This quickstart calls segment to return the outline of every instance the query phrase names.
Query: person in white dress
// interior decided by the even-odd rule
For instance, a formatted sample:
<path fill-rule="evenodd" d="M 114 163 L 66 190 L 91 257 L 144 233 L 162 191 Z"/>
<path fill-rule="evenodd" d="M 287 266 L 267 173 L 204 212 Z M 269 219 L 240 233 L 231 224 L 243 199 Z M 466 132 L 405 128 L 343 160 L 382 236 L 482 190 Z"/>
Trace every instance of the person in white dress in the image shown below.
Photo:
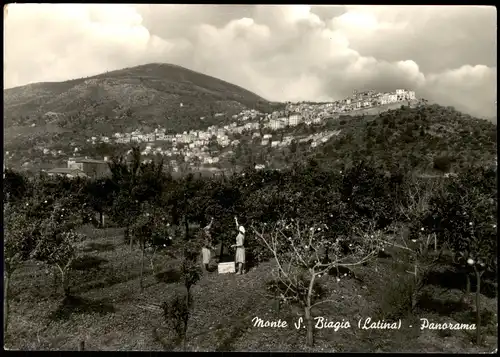
<path fill-rule="evenodd" d="M 236 248 L 236 254 L 235 261 L 238 267 L 237 275 L 238 274 L 240 275 L 243 274 L 243 269 L 245 262 L 245 251 L 244 244 L 245 232 L 245 228 L 241 225 L 238 224 L 238 221 L 236 215 L 235 217 L 235 221 L 238 232 L 238 234 L 236 238 L 236 244 L 230 246 Z"/>
<path fill-rule="evenodd" d="M 203 228 L 203 243 L 202 250 L 203 264 L 206 270 L 209 271 L 209 264 L 211 257 L 211 249 L 214 249 L 211 238 L 210 231 L 213 221 L 213 216 L 210 223 L 207 226 Z"/>

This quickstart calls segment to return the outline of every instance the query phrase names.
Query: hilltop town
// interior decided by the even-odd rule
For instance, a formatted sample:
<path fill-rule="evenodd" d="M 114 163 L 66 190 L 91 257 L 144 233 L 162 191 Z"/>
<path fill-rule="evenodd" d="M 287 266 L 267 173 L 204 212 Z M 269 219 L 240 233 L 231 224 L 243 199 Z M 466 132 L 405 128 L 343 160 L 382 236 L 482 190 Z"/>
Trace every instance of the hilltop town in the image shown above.
<path fill-rule="evenodd" d="M 154 155 L 164 155 L 166 164 L 175 172 L 181 171 L 181 166 L 195 168 L 203 167 L 207 169 L 220 167 L 221 162 L 230 160 L 239 144 L 242 135 L 250 136 L 255 146 L 277 148 L 288 146 L 293 142 L 308 143 L 313 148 L 325 143 L 333 137 L 340 134 L 340 130 L 325 130 L 309 135 L 277 135 L 275 132 L 300 125 L 313 126 L 320 126 L 327 121 L 338 119 L 340 115 L 347 114 L 354 115 L 368 108 L 380 108 L 392 104 L 405 104 L 416 99 L 415 92 L 397 88 L 396 92 L 378 93 L 372 90 L 360 92 L 354 90 L 352 96 L 338 101 L 326 103 L 287 103 L 285 109 L 271 113 L 262 113 L 254 109 L 244 110 L 230 118 L 232 122 L 226 125 L 212 125 L 203 130 L 192 130 L 181 133 L 169 134 L 166 128 L 159 127 L 147 133 L 136 130 L 132 132 L 117 132 L 112 136 L 93 136 L 87 139 L 88 145 L 96 145 L 100 143 L 137 144 L 141 145 L 144 161 L 150 161 Z M 70 158 L 67 168 L 58 168 L 47 171 L 50 174 L 74 175 L 75 158 Z M 67 155 L 63 150 L 52 150 L 41 148 L 45 156 L 59 157 Z M 97 160 L 86 158 L 80 158 L 80 163 L 91 160 L 94 166 L 99 162 L 103 165 L 108 158 Z M 75 144 L 70 155 L 78 156 L 80 148 Z M 262 169 L 267 166 L 263 163 L 256 165 L 256 169 Z M 223 117 L 226 113 L 215 113 L 214 117 Z M 79 165 L 78 169 L 84 170 Z"/>

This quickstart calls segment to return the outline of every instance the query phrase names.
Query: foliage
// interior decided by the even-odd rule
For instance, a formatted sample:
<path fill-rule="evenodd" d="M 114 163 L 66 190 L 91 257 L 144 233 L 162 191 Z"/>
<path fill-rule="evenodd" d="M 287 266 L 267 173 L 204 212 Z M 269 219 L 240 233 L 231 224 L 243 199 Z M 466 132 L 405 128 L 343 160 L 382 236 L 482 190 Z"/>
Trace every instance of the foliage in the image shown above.
<path fill-rule="evenodd" d="M 19 201 L 29 193 L 29 184 L 27 178 L 22 174 L 9 169 L 5 169 L 4 172 L 3 182 L 4 198 L 4 203 L 11 202 Z"/>
<path fill-rule="evenodd" d="M 110 179 L 94 180 L 50 178 L 40 175 L 28 180 L 14 172 L 10 177 L 9 191 L 13 192 L 5 206 L 5 264 L 13 267 L 31 257 L 57 267 L 62 274 L 65 293 L 69 291 L 68 277 L 79 243 L 84 238 L 74 233 L 76 228 L 87 221 L 94 212 L 109 212 L 116 224 L 130 228 L 131 236 L 143 243 L 143 251 L 155 253 L 174 244 L 180 245 L 183 253 L 180 266 L 182 282 L 188 293 L 170 304 L 164 315 L 177 322 L 173 326 L 183 325 L 184 341 L 192 300 L 190 291 L 202 275 L 198 260 L 202 242 L 195 233 L 208 222 L 209 217 L 215 217 L 211 232 L 214 238 L 226 245 L 233 244 L 236 233 L 233 218 L 236 214 L 246 229 L 247 262 L 256 264 L 270 258 L 280 263 L 268 291 L 276 294 L 282 302 L 300 303 L 311 321 L 311 308 L 322 301 L 321 289 L 316 279 L 338 265 L 348 267 L 368 261 L 388 244 L 401 248 L 408 255 L 409 275 L 397 280 L 398 290 L 383 304 L 394 305 L 394 309 L 382 308 L 384 316 L 397 316 L 414 303 L 423 275 L 434 262 L 435 255 L 431 254 L 432 236 L 436 237 L 439 249 L 450 247 L 457 257 L 456 262 L 469 272 L 496 271 L 496 226 L 497 206 L 496 171 L 479 167 L 472 167 L 455 178 L 422 179 L 415 175 L 403 175 L 404 170 L 396 167 L 383 167 L 376 159 L 352 160 L 344 166 L 325 170 L 319 160 L 296 162 L 288 169 L 259 171 L 249 168 L 229 176 L 208 178 L 191 175 L 175 179 L 165 173 L 161 161 L 147 164 L 142 163 L 139 149 L 133 149 L 131 157 L 112 158 Z M 399 231 L 392 237 L 384 235 L 385 231 L 398 226 L 408 227 L 410 234 L 399 241 Z M 399 119 L 388 117 L 387 126 Z"/>
<path fill-rule="evenodd" d="M 24 261 L 29 259 L 31 252 L 35 246 L 37 229 L 37 222 L 28 218 L 25 213 L 20 211 L 15 207 L 9 206 L 4 208 L 4 261 L 5 271 L 10 274 Z"/>
<path fill-rule="evenodd" d="M 425 227 L 436 232 L 440 240 L 448 244 L 456 254 L 462 254 L 461 264 L 467 267 L 467 261 L 470 257 L 478 264 L 488 270 L 496 271 L 496 227 L 497 205 L 496 174 L 493 170 L 480 169 L 469 171 L 457 178 L 452 179 L 441 192 L 431 200 L 429 214 L 422 220 Z"/>
<path fill-rule="evenodd" d="M 344 166 L 348 166 L 360 158 L 364 158 L 383 170 L 391 171 L 396 167 L 404 170 L 418 173 L 439 171 L 444 172 L 460 172 L 471 166 L 490 166 L 496 155 L 496 126 L 491 122 L 460 113 L 452 108 L 435 105 L 422 105 L 415 108 L 406 107 L 384 112 L 378 115 L 362 117 L 348 117 L 343 121 L 332 121 L 327 123 L 325 129 L 330 130 L 342 130 L 340 135 L 331 139 L 322 146 L 313 150 L 308 155 L 318 160 L 324 169 L 340 169 Z"/>
<path fill-rule="evenodd" d="M 268 227 L 266 223 L 259 226 L 252 225 L 253 232 L 269 250 L 274 257 L 278 270 L 275 274 L 275 279 L 282 283 L 275 286 L 279 291 L 280 298 L 284 301 L 290 301 L 298 303 L 304 308 L 305 316 L 307 323 L 307 343 L 309 347 L 313 345 L 313 319 L 311 308 L 328 300 L 314 301 L 316 296 L 314 286 L 317 278 L 338 266 L 352 266 L 361 264 L 374 257 L 381 245 L 378 237 L 366 234 L 356 244 L 352 244 L 349 251 L 345 252 L 340 239 L 331 240 L 323 233 L 327 226 L 323 226 L 303 224 L 296 220 L 290 219 L 283 219 Z M 328 259 L 325 259 L 325 252 L 327 252 Z"/>
<path fill-rule="evenodd" d="M 409 275 L 405 275 L 405 276 L 386 282 L 384 288 L 384 293 L 377 311 L 379 319 L 394 320 L 406 317 L 411 310 L 412 306 L 412 299 L 415 288 L 413 278 Z"/>
<path fill-rule="evenodd" d="M 98 86 L 108 80 L 116 82 L 112 90 L 104 97 L 97 95 L 95 90 L 86 90 L 88 85 L 85 78 L 58 83 L 41 83 L 37 85 L 49 96 L 35 108 L 41 112 L 55 111 L 59 113 L 52 123 L 47 124 L 45 118 L 35 114 L 32 105 L 18 105 L 20 97 L 24 103 L 39 101 L 39 90 L 32 91 L 24 87 L 8 89 L 5 93 L 5 117 L 10 126 L 14 125 L 27 126 L 36 122 L 37 132 L 32 136 L 38 141 L 48 133 L 54 135 L 50 131 L 54 125 L 58 130 L 59 137 L 48 147 L 52 148 L 56 141 L 66 147 L 80 137 L 89 138 L 98 133 L 109 136 L 116 132 L 131 131 L 137 129 L 153 129 L 168 122 L 168 129 L 178 133 L 186 130 L 201 129 L 216 124 L 228 124 L 231 116 L 247 108 L 268 112 L 284 105 L 279 103 L 273 104 L 246 90 L 215 78 L 191 71 L 177 66 L 151 64 L 103 74 L 93 77 Z M 10 150 L 26 147 L 26 136 L 13 137 Z M 100 149 L 98 154 L 106 154 L 108 150 Z M 216 113 L 225 113 L 221 116 L 215 116 Z"/>
<path fill-rule="evenodd" d="M 195 260 L 189 259 L 185 258 L 187 259 L 183 259 L 181 266 L 181 275 L 185 286 L 187 291 L 190 291 L 191 287 L 197 283 L 201 279 L 202 271 L 199 265 Z"/>
<path fill-rule="evenodd" d="M 165 301 L 162 305 L 163 315 L 165 320 L 171 327 L 177 335 L 178 340 L 185 340 L 186 334 L 187 326 L 190 314 L 190 310 L 188 304 L 186 304 L 186 297 L 181 295 L 177 295 L 169 301 Z"/>
<path fill-rule="evenodd" d="M 82 223 L 80 214 L 76 211 L 67 211 L 64 207 L 64 200 L 60 200 L 63 202 L 57 202 L 54 206 L 49 218 L 45 218 L 38 222 L 39 228 L 36 245 L 31 252 L 31 258 L 48 264 L 58 268 L 61 274 L 63 290 L 67 296 L 69 294 L 68 275 L 72 264 L 77 255 L 77 246 L 83 242 L 86 238 L 83 234 L 76 233 L 73 229 Z"/>
<path fill-rule="evenodd" d="M 366 218 L 367 220 L 375 222 L 377 227 L 385 227 L 389 225 L 396 216 L 396 208 L 394 204 L 395 198 L 399 191 L 400 185 L 402 180 L 400 176 L 397 172 L 387 177 L 383 174 L 372 167 L 361 162 L 349 169 L 348 169 L 342 180 L 342 185 L 341 190 L 342 200 L 347 203 L 350 208 L 357 216 Z"/>

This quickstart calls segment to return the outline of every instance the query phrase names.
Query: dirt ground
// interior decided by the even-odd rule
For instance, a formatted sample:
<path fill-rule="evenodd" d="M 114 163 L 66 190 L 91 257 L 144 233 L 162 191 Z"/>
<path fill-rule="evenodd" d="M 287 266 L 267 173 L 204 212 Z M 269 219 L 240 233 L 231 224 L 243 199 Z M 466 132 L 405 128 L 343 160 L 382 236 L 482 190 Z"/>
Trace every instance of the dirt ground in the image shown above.
<path fill-rule="evenodd" d="M 313 349 L 305 347 L 305 329 L 294 327 L 302 311 L 298 307 L 282 306 L 278 312 L 276 301 L 266 296 L 266 282 L 272 279 L 273 262 L 263 263 L 242 276 L 231 274 L 205 273 L 201 281 L 193 287 L 194 307 L 188 330 L 187 351 L 198 351 L 391 352 L 448 352 L 452 353 L 493 352 L 497 347 L 497 298 L 492 292 L 481 296 L 484 340 L 481 346 L 474 345 L 474 331 L 458 330 L 421 330 L 419 319 L 426 318 L 433 322 L 475 323 L 472 307 L 458 304 L 462 293 L 459 284 L 444 284 L 437 281 L 431 282 L 425 287 L 416 313 L 401 318 L 401 328 L 396 330 L 359 329 L 358 319 L 379 319 L 393 304 L 387 295 L 400 273 L 396 259 L 389 257 L 356 269 L 356 274 L 362 281 L 346 278 L 340 280 L 328 275 L 319 279 L 326 293 L 325 298 L 337 301 L 324 304 L 313 310 L 314 316 L 320 316 L 332 321 L 349 321 L 351 327 L 337 330 L 327 328 L 315 329 L 315 345 Z M 141 293 L 139 288 L 140 252 L 136 247 L 132 252 L 123 241 L 122 232 L 115 229 L 98 231 L 82 248 L 81 256 L 71 275 L 72 298 L 63 300 L 49 268 L 32 262 L 16 272 L 12 280 L 10 322 L 5 348 L 13 350 L 78 350 L 80 342 L 84 341 L 85 350 L 157 351 L 182 349 L 173 343 L 173 333 L 165 322 L 159 305 L 184 289 L 179 282 L 178 261 L 174 252 L 157 256 L 155 260 L 156 277 L 152 272 L 149 259 L 146 259 L 145 290 Z M 272 321 L 287 320 L 288 328 L 258 328 L 251 323 L 254 317 Z M 451 274 L 444 265 L 440 274 Z M 450 281 L 459 281 L 453 275 Z"/>

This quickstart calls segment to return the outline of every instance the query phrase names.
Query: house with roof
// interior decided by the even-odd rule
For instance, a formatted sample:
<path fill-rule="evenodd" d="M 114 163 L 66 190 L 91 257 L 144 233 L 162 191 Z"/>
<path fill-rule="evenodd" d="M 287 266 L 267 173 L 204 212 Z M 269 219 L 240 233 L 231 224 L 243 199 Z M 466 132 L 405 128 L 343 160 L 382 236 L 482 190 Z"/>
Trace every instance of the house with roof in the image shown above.
<path fill-rule="evenodd" d="M 81 177 L 88 177 L 82 170 L 73 168 L 55 168 L 47 171 L 47 175 L 52 177 L 56 176 L 72 178 Z"/>
<path fill-rule="evenodd" d="M 291 126 L 295 126 L 299 124 L 302 120 L 302 116 L 298 113 L 293 113 L 295 114 L 290 115 L 289 120 L 289 125 Z"/>
<path fill-rule="evenodd" d="M 110 174 L 109 164 L 107 160 L 99 160 L 91 159 L 87 157 L 82 158 L 80 157 L 73 157 L 68 159 L 68 169 L 77 169 L 83 172 L 90 177 L 101 177 Z"/>

